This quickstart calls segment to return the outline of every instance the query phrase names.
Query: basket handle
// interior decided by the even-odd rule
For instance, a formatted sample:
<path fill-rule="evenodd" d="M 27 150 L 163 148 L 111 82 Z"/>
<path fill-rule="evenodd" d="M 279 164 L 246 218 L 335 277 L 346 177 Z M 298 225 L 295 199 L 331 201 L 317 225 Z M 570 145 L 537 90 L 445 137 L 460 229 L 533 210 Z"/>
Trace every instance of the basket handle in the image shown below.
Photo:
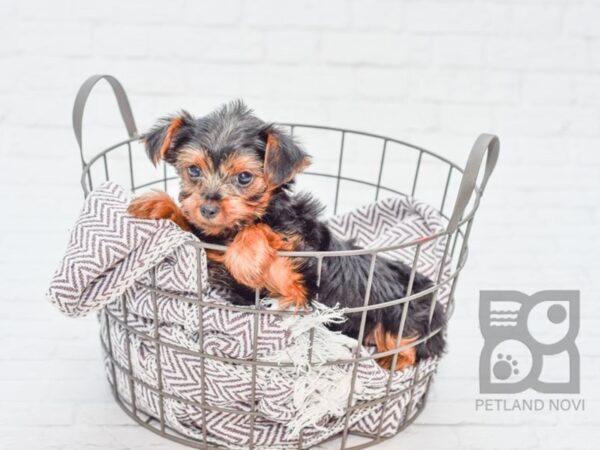
<path fill-rule="evenodd" d="M 483 157 L 487 154 L 486 162 L 483 176 L 480 187 L 482 194 L 498 160 L 500 144 L 497 136 L 489 134 L 481 134 L 475 142 L 469 155 L 459 188 L 453 212 L 447 227 L 448 233 L 453 233 L 456 229 L 463 215 L 471 197 L 476 188 L 476 183 L 481 167 Z"/>
<path fill-rule="evenodd" d="M 103 79 L 107 81 L 111 87 L 116 98 L 122 118 L 130 138 L 138 137 L 137 129 L 128 98 L 122 85 L 116 78 L 110 75 L 93 75 L 83 83 L 78 92 L 74 103 L 72 119 L 75 136 L 79 147 L 82 165 L 87 165 L 83 155 L 82 136 L 82 123 L 85 106 L 90 93 L 97 82 Z"/>

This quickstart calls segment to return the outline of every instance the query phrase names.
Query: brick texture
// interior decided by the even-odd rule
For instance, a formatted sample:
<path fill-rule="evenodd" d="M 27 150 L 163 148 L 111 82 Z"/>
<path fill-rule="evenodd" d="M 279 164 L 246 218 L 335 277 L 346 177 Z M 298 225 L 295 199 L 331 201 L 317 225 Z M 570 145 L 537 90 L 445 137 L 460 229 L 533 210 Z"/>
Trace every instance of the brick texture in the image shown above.
<path fill-rule="evenodd" d="M 229 99 L 243 97 L 265 119 L 341 126 L 388 135 L 423 145 L 463 165 L 472 141 L 481 132 L 496 132 L 502 139 L 501 160 L 484 198 L 471 236 L 469 261 L 458 285 L 457 306 L 449 331 L 450 349 L 439 370 L 426 412 L 407 431 L 379 447 L 391 449 L 542 449 L 598 448 L 600 388 L 598 252 L 600 240 L 600 4 L 592 0 L 430 0 L 426 1 L 306 0 L 149 1 L 95 0 L 3 0 L 0 4 L 0 198 L 5 213 L 0 225 L 0 449 L 161 449 L 180 448 L 136 426 L 113 403 L 102 370 L 95 317 L 76 321 L 59 316 L 42 297 L 81 203 L 79 159 L 69 122 L 75 91 L 88 75 L 99 72 L 115 74 L 128 89 L 140 131 L 148 128 L 157 117 L 184 107 L 200 114 Z M 586 412 L 548 414 L 521 412 L 515 415 L 476 412 L 477 364 L 482 341 L 477 324 L 478 290 L 503 288 L 530 292 L 554 288 L 581 289 L 583 306 L 579 345 L 582 356 L 582 396 L 587 402 Z M 104 85 L 92 97 L 84 122 L 87 156 L 124 136 L 114 102 Z M 414 171 L 392 155 L 388 163 L 399 175 Z M 318 154 L 319 145 L 312 148 L 318 163 L 331 168 L 336 157 Z M 350 160 L 345 167 L 352 175 L 368 169 Z M 334 449 L 339 441 L 323 445 Z"/>

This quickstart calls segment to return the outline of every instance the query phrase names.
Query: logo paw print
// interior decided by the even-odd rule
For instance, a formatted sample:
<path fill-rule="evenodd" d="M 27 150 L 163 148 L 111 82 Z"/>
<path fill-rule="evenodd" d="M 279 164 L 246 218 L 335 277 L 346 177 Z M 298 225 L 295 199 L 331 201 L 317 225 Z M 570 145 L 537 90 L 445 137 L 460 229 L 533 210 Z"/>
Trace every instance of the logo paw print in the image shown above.
<path fill-rule="evenodd" d="M 504 355 L 501 353 L 497 353 L 497 360 L 494 364 L 492 369 L 495 377 L 500 380 L 506 380 L 512 376 L 519 374 L 518 361 L 514 359 L 511 354 Z"/>

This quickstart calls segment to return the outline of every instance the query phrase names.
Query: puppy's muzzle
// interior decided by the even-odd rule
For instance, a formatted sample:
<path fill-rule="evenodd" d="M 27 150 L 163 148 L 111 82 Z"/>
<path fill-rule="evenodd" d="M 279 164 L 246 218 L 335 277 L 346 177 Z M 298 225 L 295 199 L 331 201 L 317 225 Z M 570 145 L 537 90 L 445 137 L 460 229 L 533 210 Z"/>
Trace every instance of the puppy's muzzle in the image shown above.
<path fill-rule="evenodd" d="M 219 206 L 215 204 L 209 203 L 210 204 L 205 204 L 200 207 L 200 211 L 202 216 L 207 219 L 212 219 L 218 214 L 220 210 Z"/>

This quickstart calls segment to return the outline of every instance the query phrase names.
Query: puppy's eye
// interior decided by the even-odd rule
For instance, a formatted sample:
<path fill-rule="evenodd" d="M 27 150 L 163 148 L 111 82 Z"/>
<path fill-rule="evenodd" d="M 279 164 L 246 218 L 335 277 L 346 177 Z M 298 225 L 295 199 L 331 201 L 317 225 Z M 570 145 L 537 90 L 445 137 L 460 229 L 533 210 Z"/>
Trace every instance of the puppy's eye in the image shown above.
<path fill-rule="evenodd" d="M 200 169 L 196 166 L 189 166 L 187 169 L 187 171 L 190 176 L 190 177 L 195 178 L 199 177 L 201 174 L 201 173 Z"/>
<path fill-rule="evenodd" d="M 245 186 L 249 184 L 252 180 L 254 176 L 250 173 L 245 171 L 238 174 L 236 178 L 238 183 L 243 186 Z"/>

